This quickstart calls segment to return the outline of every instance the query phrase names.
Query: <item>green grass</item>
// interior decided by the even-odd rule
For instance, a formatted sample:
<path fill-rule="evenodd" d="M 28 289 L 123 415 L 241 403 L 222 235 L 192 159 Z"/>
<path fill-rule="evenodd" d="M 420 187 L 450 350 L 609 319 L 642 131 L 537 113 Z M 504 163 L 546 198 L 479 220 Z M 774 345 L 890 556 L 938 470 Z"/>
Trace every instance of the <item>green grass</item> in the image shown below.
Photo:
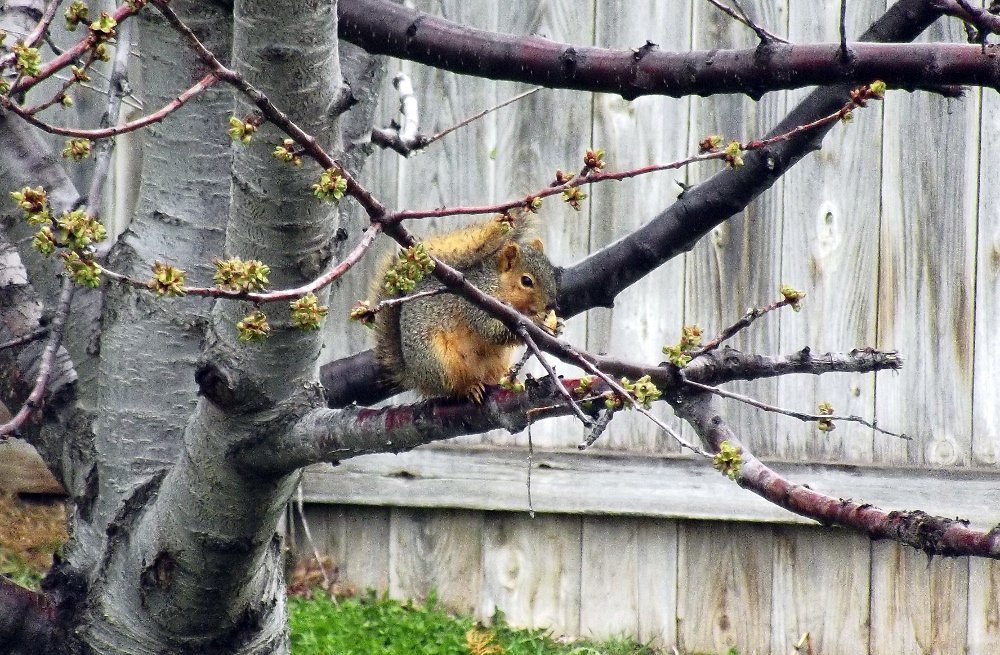
<path fill-rule="evenodd" d="M 560 642 L 552 638 L 547 631 L 514 629 L 508 625 L 499 611 L 487 627 L 478 624 L 470 617 L 454 616 L 437 606 L 433 598 L 424 605 L 405 604 L 370 594 L 363 598 L 342 600 L 335 604 L 321 594 L 309 601 L 299 597 L 289 597 L 292 655 L 610 655 L 655 655 L 658 651 L 628 639 L 615 639 L 599 642 L 586 641 Z"/>

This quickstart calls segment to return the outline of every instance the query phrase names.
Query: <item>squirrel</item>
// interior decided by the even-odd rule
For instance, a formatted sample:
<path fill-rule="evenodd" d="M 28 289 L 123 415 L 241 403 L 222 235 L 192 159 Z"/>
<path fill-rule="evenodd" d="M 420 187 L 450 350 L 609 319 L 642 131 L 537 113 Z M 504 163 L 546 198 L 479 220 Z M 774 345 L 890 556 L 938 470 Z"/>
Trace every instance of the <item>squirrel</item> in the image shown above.
<path fill-rule="evenodd" d="M 497 384 L 510 368 L 513 349 L 522 341 L 499 320 L 456 294 L 446 293 L 385 306 L 375 314 L 376 358 L 400 386 L 417 390 L 426 397 L 451 396 L 482 402 L 485 384 Z M 468 281 L 484 292 L 505 301 L 537 324 L 555 320 L 554 306 L 557 295 L 556 270 L 544 254 L 542 240 L 526 236 L 530 226 L 526 216 L 501 215 L 490 221 L 422 240 L 425 251 L 463 273 Z M 388 260 L 374 281 L 372 306 L 391 297 L 381 283 L 392 261 Z M 415 286 L 412 293 L 434 289 L 439 283 L 431 276 L 425 276 Z"/>

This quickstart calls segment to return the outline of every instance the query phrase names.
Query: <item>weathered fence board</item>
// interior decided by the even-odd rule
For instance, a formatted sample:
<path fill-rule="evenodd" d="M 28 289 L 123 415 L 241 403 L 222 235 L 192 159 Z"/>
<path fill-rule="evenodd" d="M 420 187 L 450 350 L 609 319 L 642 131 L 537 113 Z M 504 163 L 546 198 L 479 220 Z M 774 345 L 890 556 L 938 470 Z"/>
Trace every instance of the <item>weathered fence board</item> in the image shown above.
<path fill-rule="evenodd" d="M 580 628 L 581 550 L 581 518 L 571 516 L 552 516 L 543 521 L 534 520 L 525 513 L 488 513 L 485 521 L 483 537 L 483 580 L 479 604 L 479 615 L 486 617 L 492 616 L 497 609 L 501 609 L 512 623 L 523 626 L 549 628 L 564 634 L 577 634 Z"/>
<path fill-rule="evenodd" d="M 813 651 L 825 655 L 853 655 L 864 651 L 869 641 L 869 575 L 871 559 L 869 539 L 849 531 L 808 530 L 795 527 L 779 526 L 775 528 L 771 648 L 773 653 L 793 653 L 793 647 L 807 631 L 810 635 Z"/>
<path fill-rule="evenodd" d="M 773 553 L 774 545 L 773 527 L 764 525 L 746 525 L 736 532 L 723 523 L 686 522 L 680 531 L 678 569 L 678 643 L 686 650 L 694 652 L 725 652 L 734 647 L 740 652 L 770 652 Z"/>
<path fill-rule="evenodd" d="M 871 620 L 871 655 L 897 655 L 901 653 L 947 653 L 960 651 L 966 641 L 967 617 L 968 559 L 930 559 L 922 553 L 892 543 L 878 542 L 873 544 Z"/>
<path fill-rule="evenodd" d="M 389 543 L 390 562 L 389 591 L 395 597 L 423 600 L 435 590 L 443 605 L 456 611 L 472 613 L 478 606 L 481 571 L 482 536 L 484 520 L 482 513 L 454 510 L 431 512 L 425 510 L 396 508 L 392 510 Z"/>
<path fill-rule="evenodd" d="M 657 458 L 546 452 L 534 454 L 531 477 L 533 510 L 547 513 L 608 514 L 670 518 L 684 517 L 715 520 L 814 523 L 774 505 L 737 486 L 699 460 L 684 458 Z M 304 474 L 305 499 L 310 502 L 440 508 L 453 507 L 483 510 L 528 511 L 526 453 L 472 448 L 468 449 L 426 449 L 400 455 L 378 455 L 344 461 L 339 467 L 311 467 Z M 927 512 L 947 516 L 963 516 L 982 528 L 1000 523 L 1000 488 L 992 470 L 940 469 L 929 471 L 891 467 L 772 462 L 773 468 L 787 477 L 834 496 L 864 499 L 888 510 L 913 507 L 916 501 Z"/>

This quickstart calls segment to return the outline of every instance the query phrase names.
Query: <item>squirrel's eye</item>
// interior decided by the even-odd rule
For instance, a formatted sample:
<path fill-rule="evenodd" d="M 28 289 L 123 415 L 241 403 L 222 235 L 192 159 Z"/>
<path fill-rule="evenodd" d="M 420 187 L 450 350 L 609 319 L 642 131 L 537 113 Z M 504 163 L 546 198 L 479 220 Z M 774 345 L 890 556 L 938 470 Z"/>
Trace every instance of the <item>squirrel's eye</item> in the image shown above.
<path fill-rule="evenodd" d="M 522 275 L 521 282 L 522 286 L 529 288 L 533 287 L 534 281 L 532 277 L 528 275 Z"/>

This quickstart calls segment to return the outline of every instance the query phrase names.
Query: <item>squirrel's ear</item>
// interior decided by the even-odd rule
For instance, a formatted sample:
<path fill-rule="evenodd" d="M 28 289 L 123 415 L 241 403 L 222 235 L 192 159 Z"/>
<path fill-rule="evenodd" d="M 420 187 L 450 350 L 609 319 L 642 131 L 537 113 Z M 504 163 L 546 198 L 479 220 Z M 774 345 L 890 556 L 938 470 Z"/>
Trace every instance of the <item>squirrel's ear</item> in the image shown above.
<path fill-rule="evenodd" d="M 519 262 L 521 255 L 520 248 L 517 243 L 512 241 L 506 244 L 500 251 L 498 266 L 500 272 L 506 272 L 512 269 Z"/>
<path fill-rule="evenodd" d="M 539 238 L 535 238 L 528 244 L 540 253 L 544 253 L 544 246 L 543 241 Z"/>

